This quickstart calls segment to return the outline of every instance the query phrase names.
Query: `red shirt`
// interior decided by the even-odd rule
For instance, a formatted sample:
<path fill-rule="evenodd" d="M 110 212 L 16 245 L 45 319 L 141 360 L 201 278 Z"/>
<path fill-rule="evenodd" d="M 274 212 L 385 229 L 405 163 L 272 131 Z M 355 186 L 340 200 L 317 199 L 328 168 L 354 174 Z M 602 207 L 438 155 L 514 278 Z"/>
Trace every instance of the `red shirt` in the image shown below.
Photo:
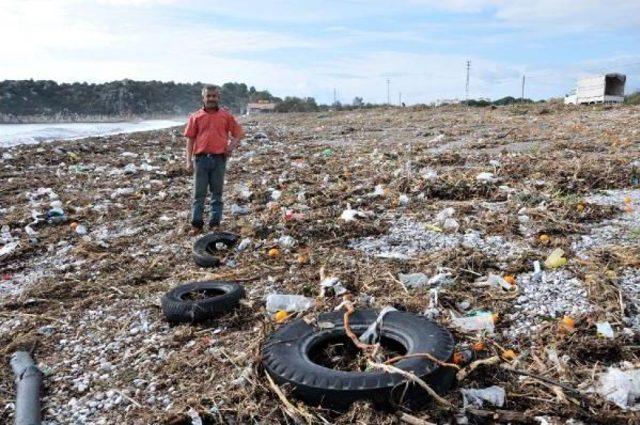
<path fill-rule="evenodd" d="M 221 108 L 216 111 L 205 111 L 203 108 L 190 115 L 189 119 L 184 132 L 184 136 L 195 139 L 193 154 L 209 153 L 212 154 L 224 154 L 227 147 L 229 134 L 238 139 L 242 132 L 242 128 L 237 122 L 232 114 Z"/>

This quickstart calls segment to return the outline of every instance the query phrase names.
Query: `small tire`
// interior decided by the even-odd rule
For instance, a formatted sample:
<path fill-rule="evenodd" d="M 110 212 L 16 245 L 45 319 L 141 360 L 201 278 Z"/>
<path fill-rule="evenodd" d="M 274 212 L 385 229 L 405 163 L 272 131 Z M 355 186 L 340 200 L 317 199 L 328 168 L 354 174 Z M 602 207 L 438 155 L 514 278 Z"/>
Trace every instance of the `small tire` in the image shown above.
<path fill-rule="evenodd" d="M 235 309 L 239 304 L 240 299 L 245 296 L 245 290 L 241 285 L 232 282 L 214 281 L 202 281 L 181 285 L 168 291 L 161 299 L 162 310 L 167 321 L 171 323 L 195 323 L 211 319 Z M 187 299 L 188 295 L 200 293 L 203 298 L 197 299 Z"/>
<path fill-rule="evenodd" d="M 221 242 L 229 248 L 233 247 L 238 242 L 238 236 L 231 233 L 221 232 L 213 232 L 198 238 L 193 245 L 193 259 L 196 264 L 202 267 L 216 267 L 220 265 L 220 259 L 213 254 L 216 244 Z"/>
<path fill-rule="evenodd" d="M 328 344 L 338 338 L 344 339 L 343 312 L 331 312 L 319 316 L 317 322 L 330 322 L 334 328 L 317 329 L 300 318 L 280 328 L 268 338 L 262 350 L 262 361 L 266 371 L 278 384 L 290 384 L 294 396 L 311 405 L 319 405 L 336 410 L 346 410 L 355 400 L 370 399 L 376 406 L 388 407 L 401 400 L 413 408 L 422 407 L 429 399 L 427 393 L 412 383 L 401 398 L 407 379 L 398 374 L 392 374 L 377 370 L 366 372 L 335 370 L 313 362 L 310 357 L 321 344 Z M 449 331 L 425 317 L 406 312 L 394 311 L 385 315 L 381 331 L 381 336 L 401 344 L 406 350 L 406 354 L 427 353 L 442 361 L 449 361 L 454 351 L 454 339 Z M 440 393 L 446 392 L 452 385 L 454 378 L 454 369 L 442 367 L 424 357 L 415 357 L 398 361 L 394 366 L 415 374 Z M 379 316 L 376 310 L 357 311 L 350 316 L 350 326 L 356 334 L 361 334 Z"/>

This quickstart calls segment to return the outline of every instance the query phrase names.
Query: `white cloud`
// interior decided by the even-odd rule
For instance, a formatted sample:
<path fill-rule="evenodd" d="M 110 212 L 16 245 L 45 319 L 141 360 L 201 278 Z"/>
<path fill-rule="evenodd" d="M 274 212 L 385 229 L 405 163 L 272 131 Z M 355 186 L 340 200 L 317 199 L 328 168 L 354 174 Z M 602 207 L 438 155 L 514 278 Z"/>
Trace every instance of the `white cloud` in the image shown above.
<path fill-rule="evenodd" d="M 403 0 L 393 5 L 396 12 L 443 10 L 463 16 L 462 23 L 448 20 L 410 25 L 391 25 L 391 31 L 375 25 L 350 26 L 347 19 L 383 16 L 390 6 L 381 0 L 354 0 L 342 3 L 288 0 L 234 3 L 197 1 L 188 5 L 169 0 L 60 0 L 56 1 L 32 0 L 14 1 L 0 0 L 0 13 L 4 17 L 0 32 L 1 79 L 37 78 L 64 81 L 100 81 L 122 79 L 222 82 L 237 81 L 268 89 L 278 95 L 314 96 L 323 102 L 331 102 L 335 87 L 342 102 L 350 102 L 356 95 L 372 102 L 386 102 L 386 77 L 391 79 L 391 98 L 396 102 L 399 90 L 407 103 L 427 102 L 438 98 L 464 97 L 465 61 L 471 58 L 471 97 L 518 95 L 522 73 L 527 73 L 534 97 L 554 95 L 566 91 L 578 74 L 597 67 L 588 63 L 533 67 L 511 61 L 500 62 L 472 53 L 470 46 L 515 47 L 514 41 L 527 45 L 548 43 L 547 38 L 572 30 L 588 34 L 590 26 L 602 23 L 623 26 L 638 22 L 640 2 L 620 1 L 615 7 L 596 0 L 580 2 L 556 1 L 490 0 L 441 2 L 433 0 Z M 611 56 L 633 59 L 637 47 L 615 46 Z M 611 61 L 602 66 L 639 74 L 638 70 Z M 262 21 L 289 23 L 285 26 L 255 24 Z M 495 17 L 484 22 L 478 12 Z"/>

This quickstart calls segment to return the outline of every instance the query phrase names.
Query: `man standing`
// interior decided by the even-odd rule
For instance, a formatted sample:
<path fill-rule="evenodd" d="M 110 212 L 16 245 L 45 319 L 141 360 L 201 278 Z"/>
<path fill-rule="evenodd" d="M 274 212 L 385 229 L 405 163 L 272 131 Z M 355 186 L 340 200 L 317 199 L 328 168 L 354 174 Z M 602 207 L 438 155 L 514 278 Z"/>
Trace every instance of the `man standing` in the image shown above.
<path fill-rule="evenodd" d="M 223 185 L 227 159 L 245 135 L 244 131 L 231 114 L 225 110 L 219 108 L 220 93 L 218 86 L 205 86 L 202 91 L 203 108 L 190 115 L 184 134 L 187 139 L 186 154 L 186 169 L 194 174 L 194 191 L 191 221 L 192 228 L 190 234 L 195 235 L 201 233 L 204 224 L 203 217 L 204 205 L 208 187 L 211 193 L 209 226 L 210 230 L 219 226 L 222 216 L 223 203 L 222 199 Z"/>

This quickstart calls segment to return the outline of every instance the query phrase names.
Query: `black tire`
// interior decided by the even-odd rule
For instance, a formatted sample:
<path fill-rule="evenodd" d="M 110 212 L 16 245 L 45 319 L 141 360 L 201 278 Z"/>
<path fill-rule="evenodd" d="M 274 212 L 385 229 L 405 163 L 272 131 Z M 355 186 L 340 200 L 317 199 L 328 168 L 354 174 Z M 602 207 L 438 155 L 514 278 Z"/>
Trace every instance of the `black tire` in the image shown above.
<path fill-rule="evenodd" d="M 198 238 L 193 245 L 193 258 L 196 264 L 203 267 L 216 267 L 220 265 L 220 259 L 213 254 L 215 251 L 215 245 L 220 242 L 224 243 L 229 248 L 233 247 L 238 242 L 238 236 L 230 233 L 222 232 L 213 232 Z"/>
<path fill-rule="evenodd" d="M 194 323 L 213 318 L 230 311 L 237 307 L 240 299 L 245 296 L 245 290 L 241 285 L 232 282 L 214 281 L 201 281 L 178 286 L 167 292 L 161 299 L 162 309 L 166 320 L 172 323 Z M 202 298 L 198 299 L 187 299 L 188 295 L 199 293 Z"/>
<path fill-rule="evenodd" d="M 378 407 L 388 407 L 401 400 L 413 408 L 424 406 L 429 400 L 427 393 L 416 385 L 410 384 L 405 392 L 406 377 L 381 371 L 359 372 L 335 370 L 313 362 L 310 357 L 316 347 L 336 338 L 346 338 L 343 323 L 343 312 L 331 312 L 319 316 L 317 322 L 331 322 L 335 327 L 328 329 L 317 329 L 300 319 L 282 327 L 269 337 L 262 349 L 262 362 L 268 374 L 279 384 L 290 383 L 294 396 L 312 405 L 319 405 L 340 411 L 346 409 L 356 400 L 369 399 Z M 450 332 L 432 321 L 412 313 L 394 311 L 385 315 L 381 331 L 381 336 L 401 344 L 406 350 L 406 354 L 419 353 L 429 353 L 439 360 L 447 361 L 453 356 L 454 340 Z M 425 358 L 416 358 L 402 360 L 394 364 L 398 368 L 409 371 L 421 378 L 437 392 L 442 393 L 447 391 L 453 383 L 454 369 L 441 367 Z M 350 318 L 350 326 L 356 334 L 361 334 L 379 316 L 377 311 L 367 310 L 354 313 Z"/>

